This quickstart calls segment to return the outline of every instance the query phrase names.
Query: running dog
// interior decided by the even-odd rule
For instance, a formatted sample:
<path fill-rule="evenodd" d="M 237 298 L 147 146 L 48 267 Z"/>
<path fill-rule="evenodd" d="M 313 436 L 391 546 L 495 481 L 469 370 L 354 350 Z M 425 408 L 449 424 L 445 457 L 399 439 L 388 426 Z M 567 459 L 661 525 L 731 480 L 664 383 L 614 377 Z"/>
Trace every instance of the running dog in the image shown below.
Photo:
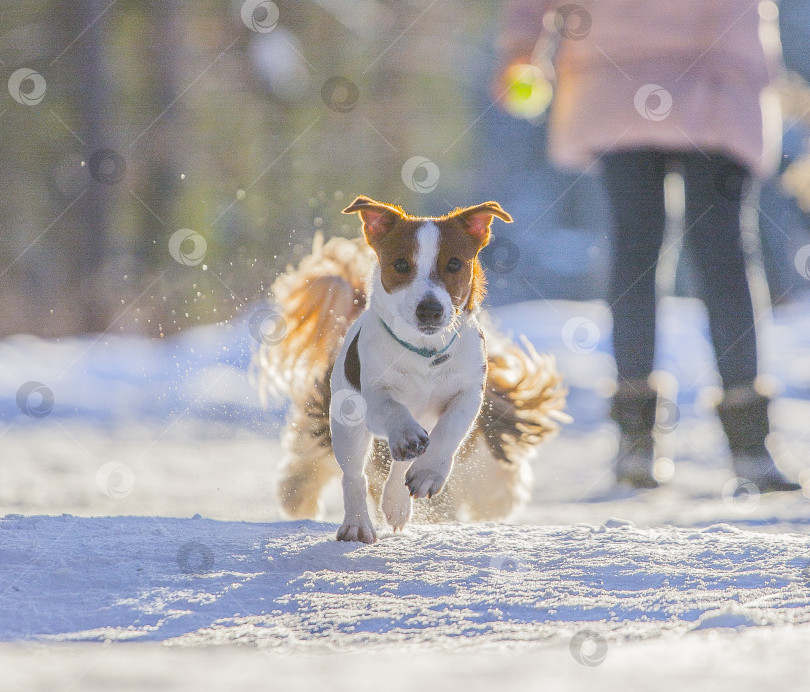
<path fill-rule="evenodd" d="M 511 223 L 511 217 L 495 201 L 460 209 L 441 217 L 415 217 L 394 206 L 360 196 L 343 213 L 360 215 L 365 243 L 335 237 L 325 244 L 317 235 L 312 254 L 278 278 L 271 289 L 283 334 L 263 341 L 255 360 L 261 394 L 287 395 L 294 401 L 283 440 L 287 456 L 285 476 L 280 487 L 283 508 L 294 517 L 317 516 L 323 486 L 342 471 L 345 518 L 336 536 L 340 540 L 374 543 L 376 534 L 366 501 L 369 487 L 375 504 L 394 531 L 401 530 L 414 515 L 422 520 L 503 518 L 528 497 L 531 479 L 527 458 L 532 449 L 569 418 L 563 412 L 566 393 L 551 356 L 540 356 L 525 339 L 526 352 L 493 330 L 479 310 L 486 286 L 478 254 L 489 241 L 493 217 Z"/>

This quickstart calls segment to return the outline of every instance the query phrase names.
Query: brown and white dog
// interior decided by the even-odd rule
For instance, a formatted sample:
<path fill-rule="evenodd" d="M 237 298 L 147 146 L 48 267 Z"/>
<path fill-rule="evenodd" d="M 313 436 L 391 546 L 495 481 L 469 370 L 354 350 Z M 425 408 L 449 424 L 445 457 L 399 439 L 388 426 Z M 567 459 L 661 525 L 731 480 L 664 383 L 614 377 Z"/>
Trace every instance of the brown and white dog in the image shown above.
<path fill-rule="evenodd" d="M 551 357 L 538 355 L 526 342 L 527 353 L 488 328 L 486 338 L 478 319 L 485 281 L 477 253 L 489 242 L 492 219 L 513 220 L 495 201 L 428 218 L 410 216 L 398 208 L 360 196 L 343 213 L 358 213 L 367 245 L 335 237 L 324 245 L 318 237 L 311 255 L 274 282 L 273 293 L 286 328 L 282 340 L 261 345 L 257 361 L 261 390 L 291 395 L 293 407 L 284 440 L 287 451 L 287 473 L 281 485 L 282 504 L 292 516 L 315 516 L 323 484 L 342 470 L 345 519 L 337 533 L 338 540 L 374 542 L 377 536 L 367 506 L 367 487 L 391 528 L 401 530 L 413 516 L 413 498 L 432 506 L 419 518 L 503 518 L 528 495 L 527 453 L 567 418 L 562 412 L 566 395 Z"/>

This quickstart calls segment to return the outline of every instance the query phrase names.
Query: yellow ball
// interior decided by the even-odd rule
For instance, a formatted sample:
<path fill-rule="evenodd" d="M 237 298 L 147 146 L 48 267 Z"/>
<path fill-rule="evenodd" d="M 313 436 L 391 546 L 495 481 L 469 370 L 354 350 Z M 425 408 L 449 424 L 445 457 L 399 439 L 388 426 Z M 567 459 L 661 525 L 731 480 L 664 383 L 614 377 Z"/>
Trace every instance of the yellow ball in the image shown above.
<path fill-rule="evenodd" d="M 536 118 L 545 112 L 552 100 L 553 94 L 552 84 L 546 79 L 542 71 L 534 65 L 528 64 L 517 64 L 509 67 L 504 76 L 504 80 L 507 87 L 504 99 L 504 105 L 513 116 L 529 119 Z"/>

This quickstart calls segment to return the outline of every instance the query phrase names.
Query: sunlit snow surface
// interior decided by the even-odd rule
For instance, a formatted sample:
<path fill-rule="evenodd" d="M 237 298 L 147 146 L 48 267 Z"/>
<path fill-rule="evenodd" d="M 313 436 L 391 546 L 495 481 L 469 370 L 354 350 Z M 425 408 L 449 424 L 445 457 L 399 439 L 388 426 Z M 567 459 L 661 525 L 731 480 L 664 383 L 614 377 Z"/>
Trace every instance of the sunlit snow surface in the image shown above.
<path fill-rule="evenodd" d="M 109 336 L 46 342 L 22 336 L 0 341 L 0 449 L 0 632 L 8 644 L 0 645 L 1 689 L 61 689 L 80 679 L 77 689 L 110 689 L 117 669 L 148 687 L 147 665 L 169 690 L 275 680 L 289 690 L 306 681 L 308 689 L 408 689 L 442 675 L 442 689 L 528 688 L 543 680 L 558 689 L 681 689 L 722 679 L 717 689 L 759 689 L 771 679 L 786 687 L 802 685 L 810 638 L 810 501 L 798 493 L 739 499 L 730 495 L 727 454 L 717 422 L 704 402 L 707 387 L 717 383 L 702 310 L 693 302 L 671 300 L 662 309 L 660 366 L 677 377 L 679 422 L 669 441 L 675 460 L 673 479 L 656 492 L 618 493 L 611 485 L 610 460 L 615 444 L 613 429 L 604 420 L 612 372 L 607 311 L 599 304 L 533 302 L 501 308 L 493 315 L 503 328 L 526 334 L 540 350 L 554 352 L 571 388 L 569 411 L 577 421 L 536 455 L 534 499 L 507 524 L 415 526 L 396 536 L 384 529 L 373 547 L 333 541 L 341 510 L 338 489 L 329 488 L 324 522 L 289 522 L 280 515 L 275 496 L 283 402 L 262 410 L 245 376 L 253 343 L 246 321 L 191 330 L 159 342 Z M 810 301 L 778 309 L 772 326 L 763 331 L 765 369 L 782 388 L 774 408 L 774 440 L 787 475 L 809 481 L 810 449 Z M 53 393 L 53 410 L 40 418 L 20 412 L 16 393 L 28 382 L 40 383 Z M 101 648 L 33 646 L 30 642 L 117 641 Z M 248 644 L 209 651 L 198 644 Z M 176 661 L 192 672 L 179 676 Z M 53 685 L 51 670 L 64 672 Z"/>

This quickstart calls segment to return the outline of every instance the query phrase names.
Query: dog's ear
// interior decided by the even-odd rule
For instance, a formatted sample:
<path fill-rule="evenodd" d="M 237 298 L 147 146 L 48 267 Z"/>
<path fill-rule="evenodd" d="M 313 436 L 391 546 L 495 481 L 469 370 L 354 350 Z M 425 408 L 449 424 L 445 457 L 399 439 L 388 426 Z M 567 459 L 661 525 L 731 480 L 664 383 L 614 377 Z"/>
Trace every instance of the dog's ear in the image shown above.
<path fill-rule="evenodd" d="M 346 214 L 358 213 L 363 223 L 363 233 L 368 241 L 381 237 L 389 228 L 393 221 L 404 216 L 400 209 L 374 200 L 365 196 L 358 196 L 350 206 L 341 211 Z"/>
<path fill-rule="evenodd" d="M 456 211 L 450 216 L 461 219 L 465 223 L 467 232 L 481 243 L 482 246 L 486 245 L 489 239 L 490 231 L 490 227 L 493 217 L 497 217 L 510 224 L 513 220 L 512 217 L 495 201 L 489 201 L 484 203 Z"/>

